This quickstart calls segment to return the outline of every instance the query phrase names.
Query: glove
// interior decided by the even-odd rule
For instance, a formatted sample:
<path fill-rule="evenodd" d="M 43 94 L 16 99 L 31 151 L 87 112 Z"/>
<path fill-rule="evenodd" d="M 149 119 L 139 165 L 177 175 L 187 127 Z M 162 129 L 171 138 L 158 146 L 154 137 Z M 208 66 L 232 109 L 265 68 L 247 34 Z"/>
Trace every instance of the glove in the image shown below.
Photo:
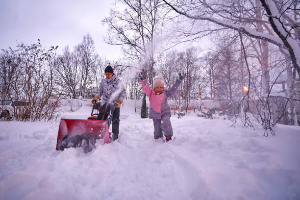
<path fill-rule="evenodd" d="M 116 108 L 119 108 L 121 106 L 122 102 L 123 101 L 119 100 L 116 102 Z"/>
<path fill-rule="evenodd" d="M 99 97 L 100 96 L 97 96 L 93 98 L 92 103 L 96 103 L 98 101 Z"/>
<path fill-rule="evenodd" d="M 185 78 L 185 74 L 181 75 L 181 73 L 179 73 L 179 80 L 181 81 Z"/>
<path fill-rule="evenodd" d="M 142 80 L 146 79 L 146 72 L 145 74 L 144 70 L 143 68 L 140 74 L 140 79 Z"/>

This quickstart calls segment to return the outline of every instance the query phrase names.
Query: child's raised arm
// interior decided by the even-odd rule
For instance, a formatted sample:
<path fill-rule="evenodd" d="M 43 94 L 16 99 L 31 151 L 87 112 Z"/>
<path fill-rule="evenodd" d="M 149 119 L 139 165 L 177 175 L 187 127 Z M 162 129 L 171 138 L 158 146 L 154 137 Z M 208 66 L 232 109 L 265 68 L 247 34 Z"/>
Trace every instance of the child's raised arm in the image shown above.
<path fill-rule="evenodd" d="M 146 77 L 146 73 L 144 72 L 144 68 L 140 74 L 140 77 L 143 91 L 144 91 L 147 96 L 150 96 L 151 91 L 151 87 L 150 89 L 149 84 Z"/>
<path fill-rule="evenodd" d="M 182 81 L 185 77 L 185 75 L 181 75 L 181 73 L 179 73 L 179 77 L 176 81 L 175 83 L 170 89 L 166 90 L 166 94 L 168 98 L 169 97 L 173 96 L 176 92 L 178 88 L 182 82 Z"/>

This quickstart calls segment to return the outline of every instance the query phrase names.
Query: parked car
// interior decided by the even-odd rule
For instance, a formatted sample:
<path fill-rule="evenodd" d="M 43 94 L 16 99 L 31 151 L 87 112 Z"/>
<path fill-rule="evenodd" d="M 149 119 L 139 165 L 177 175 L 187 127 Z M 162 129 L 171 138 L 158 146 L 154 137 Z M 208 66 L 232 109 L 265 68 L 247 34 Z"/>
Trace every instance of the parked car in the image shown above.
<path fill-rule="evenodd" d="M 28 102 L 22 101 L 18 101 L 4 100 L 0 100 L 0 119 L 3 118 L 7 119 L 11 119 L 12 117 L 15 113 L 18 107 L 19 108 L 26 108 L 24 107 L 28 106 Z"/>

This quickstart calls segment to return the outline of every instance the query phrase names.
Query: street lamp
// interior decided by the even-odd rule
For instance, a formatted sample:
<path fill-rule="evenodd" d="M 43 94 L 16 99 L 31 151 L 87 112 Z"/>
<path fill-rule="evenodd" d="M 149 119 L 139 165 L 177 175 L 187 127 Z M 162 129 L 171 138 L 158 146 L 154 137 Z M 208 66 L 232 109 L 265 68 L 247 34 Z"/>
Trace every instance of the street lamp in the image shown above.
<path fill-rule="evenodd" d="M 248 93 L 249 89 L 248 87 L 244 85 L 243 88 L 243 93 Z"/>
<path fill-rule="evenodd" d="M 242 87 L 243 95 L 247 95 L 247 96 L 243 98 L 242 109 L 245 113 L 249 108 L 249 98 L 248 93 L 249 95 L 249 90 L 248 86 L 245 85 Z"/>

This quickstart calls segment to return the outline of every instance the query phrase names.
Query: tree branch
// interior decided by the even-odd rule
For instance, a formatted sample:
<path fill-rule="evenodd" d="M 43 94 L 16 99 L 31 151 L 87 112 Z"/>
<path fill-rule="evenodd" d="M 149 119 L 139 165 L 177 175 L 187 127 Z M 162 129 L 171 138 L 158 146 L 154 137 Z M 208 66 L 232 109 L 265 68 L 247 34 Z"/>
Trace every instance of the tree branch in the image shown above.
<path fill-rule="evenodd" d="M 181 15 L 183 15 L 190 19 L 208 21 L 216 24 L 222 26 L 226 27 L 230 29 L 238 31 L 247 35 L 253 38 L 255 38 L 265 40 L 269 42 L 278 46 L 282 49 L 287 49 L 293 63 L 294 67 L 297 71 L 300 77 L 300 54 L 300 48 L 297 42 L 297 41 L 292 40 L 294 39 L 290 37 L 287 38 L 279 31 L 277 26 L 275 24 L 273 14 L 269 8 L 269 6 L 266 2 L 266 0 L 260 0 L 263 6 L 267 12 L 269 16 L 269 20 L 271 24 L 271 25 L 275 32 L 279 37 L 259 32 L 248 27 L 243 25 L 236 24 L 218 19 L 217 18 L 209 17 L 201 15 L 191 15 L 184 11 L 182 11 L 178 9 L 169 3 L 165 0 L 163 0 L 167 5 L 171 7 L 174 11 Z M 273 3 L 275 7 L 275 5 L 273 1 L 269 1 L 269 3 Z"/>

